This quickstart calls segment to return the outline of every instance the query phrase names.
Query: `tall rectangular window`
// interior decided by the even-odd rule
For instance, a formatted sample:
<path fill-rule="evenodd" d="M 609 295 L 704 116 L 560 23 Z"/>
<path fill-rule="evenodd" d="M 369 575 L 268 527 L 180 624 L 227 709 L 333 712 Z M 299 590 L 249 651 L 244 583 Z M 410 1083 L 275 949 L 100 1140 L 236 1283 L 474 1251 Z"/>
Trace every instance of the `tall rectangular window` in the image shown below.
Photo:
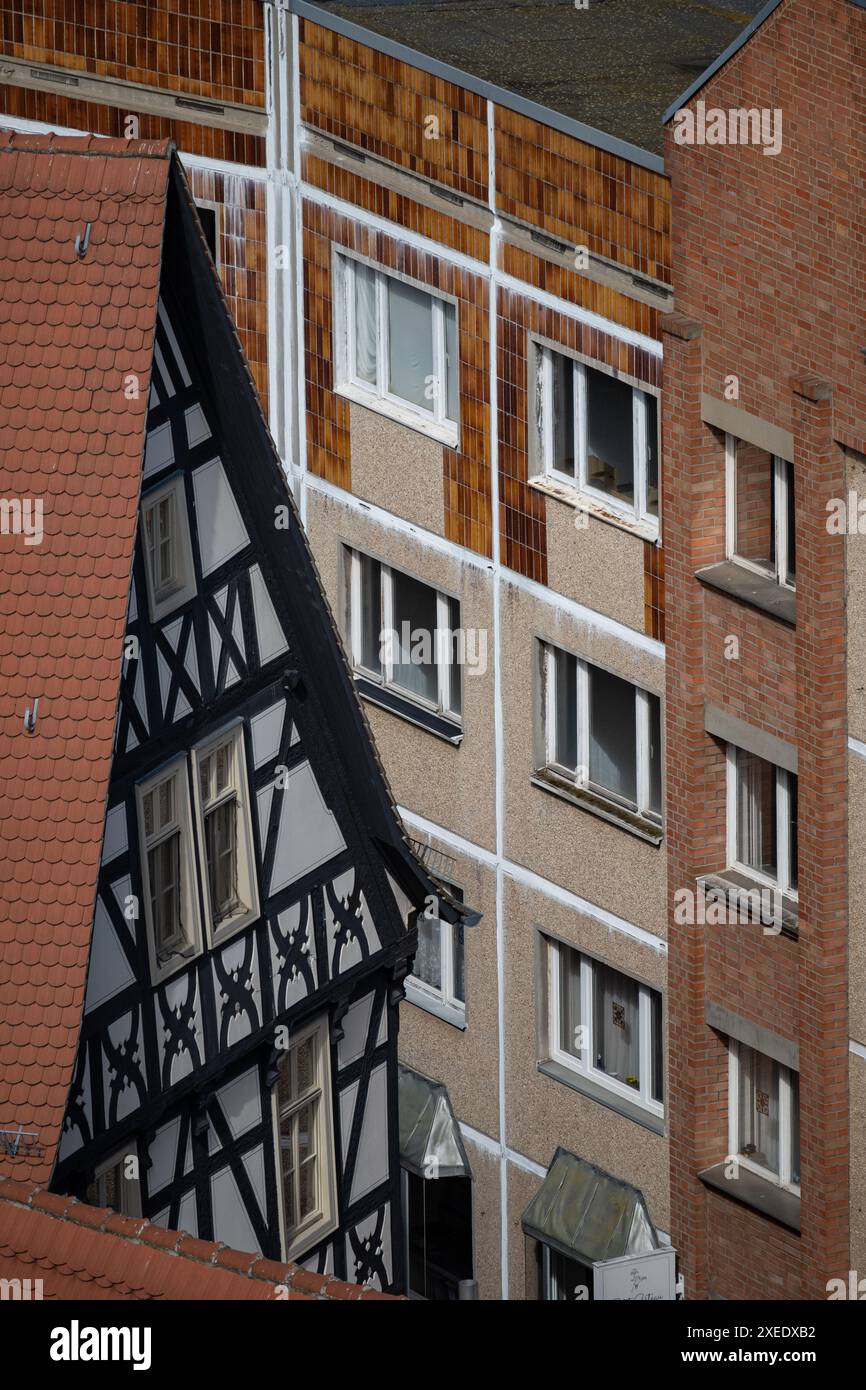
<path fill-rule="evenodd" d="M 195 594 L 195 584 L 184 490 L 182 477 L 176 476 L 149 493 L 142 499 L 141 508 L 146 585 L 151 619 L 155 621 L 179 607 Z"/>
<path fill-rule="evenodd" d="M 181 758 L 136 787 L 146 919 L 153 977 L 158 979 L 172 973 L 195 955 L 200 948 L 200 940 L 188 789 L 185 760 Z"/>
<path fill-rule="evenodd" d="M 764 882 L 786 894 L 796 897 L 798 873 L 797 840 L 797 775 L 743 749 L 728 744 L 727 753 L 728 816 L 728 849 L 729 867 L 741 870 L 760 882 Z"/>
<path fill-rule="evenodd" d="M 759 447 L 728 434 L 726 438 L 726 557 L 789 588 L 796 587 L 795 501 L 793 465 L 788 461 L 780 458 Z"/>
<path fill-rule="evenodd" d="M 662 823 L 661 698 L 550 644 L 542 644 L 545 749 L 546 767 L 551 772 L 657 824 Z"/>
<path fill-rule="evenodd" d="M 463 925 L 446 922 L 439 916 L 438 900 L 418 916 L 418 948 L 406 987 L 409 1000 L 461 1026 L 465 1020 L 465 934 Z M 462 891 L 448 883 L 448 893 L 459 901 L 463 900 Z"/>
<path fill-rule="evenodd" d="M 536 414 L 539 460 L 545 473 L 573 484 L 582 492 L 623 514 L 657 528 L 659 511 L 658 442 L 658 398 L 609 373 L 546 347 L 537 347 Z"/>
<path fill-rule="evenodd" d="M 285 1259 L 295 1259 L 336 1225 L 336 1184 L 330 1086 L 330 1066 L 327 1016 L 303 1027 L 278 1062 L 278 1078 L 274 1096 L 284 1253 Z"/>
<path fill-rule="evenodd" d="M 584 955 L 561 942 L 548 940 L 548 1029 L 550 1058 L 657 1114 L 663 1113 L 663 1044 L 661 995 L 651 988 L 598 961 Z"/>
<path fill-rule="evenodd" d="M 729 1150 L 745 1167 L 782 1186 L 799 1191 L 800 1182 L 799 1079 L 797 1072 L 741 1042 L 731 1039 L 729 1043 Z"/>
<path fill-rule="evenodd" d="M 453 300 L 346 255 L 337 255 L 334 262 L 336 285 L 335 303 L 338 388 L 341 392 L 453 445 L 457 442 L 459 382 L 457 305 Z"/>
<path fill-rule="evenodd" d="M 346 548 L 347 625 L 354 666 L 359 676 L 391 690 L 424 707 L 458 723 L 461 717 L 460 602 L 405 573 L 359 552 Z"/>
<path fill-rule="evenodd" d="M 197 814 L 200 848 L 205 871 L 205 899 L 212 936 L 217 940 L 252 920 L 258 913 L 258 899 L 255 880 L 255 862 L 242 726 L 238 724 L 194 749 L 193 756 L 197 777 Z"/>

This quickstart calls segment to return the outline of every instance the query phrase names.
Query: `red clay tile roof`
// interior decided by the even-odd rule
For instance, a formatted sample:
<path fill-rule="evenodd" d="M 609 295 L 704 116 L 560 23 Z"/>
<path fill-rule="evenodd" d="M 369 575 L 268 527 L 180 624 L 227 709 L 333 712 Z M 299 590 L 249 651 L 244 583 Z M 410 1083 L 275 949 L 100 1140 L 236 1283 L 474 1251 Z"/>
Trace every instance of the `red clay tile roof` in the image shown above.
<path fill-rule="evenodd" d="M 107 1209 L 95 1208 L 68 1197 L 47 1192 L 35 1184 L 0 1178 L 0 1279 L 42 1280 L 42 1299 L 142 1299 L 187 1300 L 203 1299 L 400 1301 L 393 1296 L 252 1255 L 148 1224 L 145 1220 L 121 1217 Z"/>
<path fill-rule="evenodd" d="M 0 1129 L 36 1131 L 43 1157 L 0 1158 L 0 1170 L 47 1181 L 52 1169 L 71 1078 L 80 1024 L 110 766 L 143 447 L 171 147 L 168 143 L 0 133 L 0 501 L 42 499 L 44 538 L 38 545 L 0 529 L 0 764 L 3 770 L 0 847 Z M 24 713 L 38 699 L 37 730 L 25 733 Z M 75 237 L 92 227 L 85 255 L 76 254 Z M 132 374 L 139 378 L 137 399 L 123 389 Z"/>

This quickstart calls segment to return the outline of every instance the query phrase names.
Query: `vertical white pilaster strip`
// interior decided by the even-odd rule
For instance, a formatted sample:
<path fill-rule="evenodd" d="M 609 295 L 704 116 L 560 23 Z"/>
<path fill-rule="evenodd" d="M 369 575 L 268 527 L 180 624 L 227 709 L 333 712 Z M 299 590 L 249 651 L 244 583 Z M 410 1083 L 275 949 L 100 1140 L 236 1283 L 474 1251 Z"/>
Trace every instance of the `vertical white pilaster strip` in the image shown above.
<path fill-rule="evenodd" d="M 300 23 L 298 15 L 293 13 L 291 17 L 290 44 L 291 82 L 291 122 L 292 158 L 291 194 L 294 214 L 294 270 L 295 276 L 296 340 L 296 413 L 297 465 L 300 471 L 299 505 L 302 523 L 306 529 L 307 515 L 307 451 L 305 365 L 304 287 L 303 268 L 303 221 L 301 197 L 301 145 L 299 28 Z"/>
<path fill-rule="evenodd" d="M 488 283 L 489 305 L 490 378 L 490 442 L 493 590 L 494 713 L 495 781 L 497 1019 L 498 1083 L 500 1158 L 500 1231 L 501 1297 L 507 1302 L 509 1293 L 507 1116 L 504 1013 L 505 1007 L 504 878 L 504 744 L 502 702 L 501 590 L 501 570 L 498 466 L 497 291 L 495 278 L 492 273 Z M 488 158 L 488 198 L 494 219 L 489 238 L 490 271 L 497 270 L 499 224 L 496 212 L 495 146 L 495 114 L 493 102 L 487 101 Z"/>

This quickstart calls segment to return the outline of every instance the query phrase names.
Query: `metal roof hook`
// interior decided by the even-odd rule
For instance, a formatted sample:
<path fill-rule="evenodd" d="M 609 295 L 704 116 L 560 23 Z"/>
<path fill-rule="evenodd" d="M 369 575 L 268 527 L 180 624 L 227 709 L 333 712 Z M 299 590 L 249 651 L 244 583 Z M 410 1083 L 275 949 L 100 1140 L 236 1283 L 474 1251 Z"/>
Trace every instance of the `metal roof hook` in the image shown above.
<path fill-rule="evenodd" d="M 32 734 L 35 732 L 38 714 L 39 697 L 33 701 L 32 707 L 27 705 L 24 715 L 24 728 L 27 733 Z"/>
<path fill-rule="evenodd" d="M 92 223 L 88 222 L 85 225 L 83 239 L 80 233 L 76 235 L 75 242 L 75 250 L 79 258 L 83 258 L 88 250 L 92 227 Z"/>

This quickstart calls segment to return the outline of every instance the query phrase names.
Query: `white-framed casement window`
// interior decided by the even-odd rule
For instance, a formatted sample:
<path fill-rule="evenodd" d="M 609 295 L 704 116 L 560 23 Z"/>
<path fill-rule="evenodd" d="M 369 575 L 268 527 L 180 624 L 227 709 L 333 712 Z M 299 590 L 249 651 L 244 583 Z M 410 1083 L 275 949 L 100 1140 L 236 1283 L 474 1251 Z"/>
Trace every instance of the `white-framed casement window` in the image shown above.
<path fill-rule="evenodd" d="M 798 784 L 797 775 L 733 744 L 727 744 L 727 830 L 729 866 L 793 898 L 797 896 L 798 863 L 797 844 L 798 810 Z"/>
<path fill-rule="evenodd" d="M 201 937 L 195 869 L 195 861 L 186 760 L 181 756 L 136 787 L 145 913 L 152 979 L 156 983 L 184 966 L 201 951 Z"/>
<path fill-rule="evenodd" d="M 337 1225 L 336 1181 L 331 1100 L 331 1084 L 328 1018 L 323 1015 L 299 1030 L 278 1062 L 278 1078 L 273 1097 L 278 1170 L 283 1253 L 286 1260 L 295 1259 Z"/>
<path fill-rule="evenodd" d="M 193 774 L 196 791 L 196 812 L 201 862 L 203 866 L 203 893 L 212 941 L 218 942 L 256 918 L 259 912 L 251 811 L 244 752 L 243 725 L 239 722 L 195 748 L 192 753 Z"/>
<path fill-rule="evenodd" d="M 425 432 L 447 444 L 457 445 L 459 434 L 459 367 L 457 302 L 426 287 L 377 268 L 350 255 L 334 253 L 337 389 L 343 394 Z"/>
<path fill-rule="evenodd" d="M 465 931 L 463 925 L 445 921 L 439 916 L 438 902 L 432 903 L 418 917 L 418 946 L 411 973 L 406 982 L 406 992 L 408 1000 L 459 1026 L 465 1025 Z M 462 901 L 462 891 L 449 884 L 448 891 L 457 901 Z"/>
<path fill-rule="evenodd" d="M 461 716 L 460 602 L 411 576 L 360 552 L 346 548 L 348 613 L 347 624 L 355 673 L 459 724 Z"/>
<path fill-rule="evenodd" d="M 138 1159 L 136 1146 L 132 1142 L 128 1149 L 114 1154 L 97 1165 L 92 1180 L 86 1188 L 85 1199 L 92 1206 L 109 1208 L 119 1214 L 130 1217 L 141 1217 L 142 1213 L 140 1180 L 138 1174 Z"/>
<path fill-rule="evenodd" d="M 541 643 L 545 769 L 660 827 L 662 818 L 661 698 L 549 643 Z"/>
<path fill-rule="evenodd" d="M 141 503 L 142 533 L 149 610 L 152 621 L 158 620 L 184 603 L 195 594 L 195 582 L 183 478 L 177 475 L 144 496 Z"/>
<path fill-rule="evenodd" d="M 745 1167 L 772 1182 L 798 1194 L 800 1189 L 800 1130 L 798 1073 L 741 1042 L 729 1039 L 729 1154 Z"/>
<path fill-rule="evenodd" d="M 662 1001 L 659 992 L 560 942 L 548 938 L 548 1043 L 550 1059 L 660 1117 L 664 1112 Z"/>
<path fill-rule="evenodd" d="M 794 590 L 796 573 L 794 476 L 792 463 L 727 433 L 726 438 L 726 557 L 757 573 L 768 576 L 781 586 Z"/>
<path fill-rule="evenodd" d="M 638 388 L 599 367 L 593 367 L 546 346 L 536 345 L 536 411 L 538 463 L 545 474 L 575 487 L 588 498 L 657 531 L 659 517 L 659 451 L 658 398 L 651 392 Z"/>

